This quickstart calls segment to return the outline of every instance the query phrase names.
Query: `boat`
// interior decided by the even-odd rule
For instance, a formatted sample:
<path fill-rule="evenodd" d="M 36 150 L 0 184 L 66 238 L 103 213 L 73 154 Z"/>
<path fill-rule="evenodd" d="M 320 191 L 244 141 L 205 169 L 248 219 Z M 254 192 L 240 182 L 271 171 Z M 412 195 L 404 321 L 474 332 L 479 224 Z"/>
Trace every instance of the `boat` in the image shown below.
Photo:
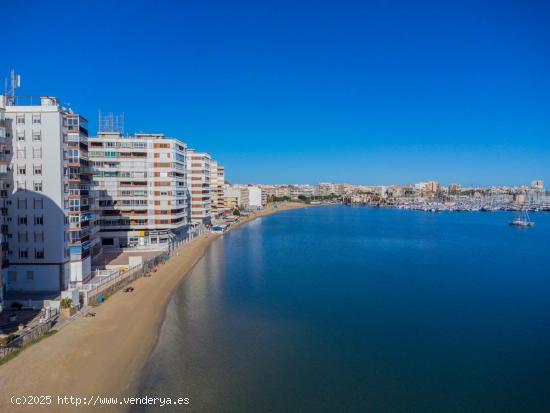
<path fill-rule="evenodd" d="M 532 227 L 534 226 L 534 222 L 530 220 L 529 216 L 526 210 L 522 210 L 520 214 L 513 220 L 509 222 L 509 225 L 523 227 Z"/>

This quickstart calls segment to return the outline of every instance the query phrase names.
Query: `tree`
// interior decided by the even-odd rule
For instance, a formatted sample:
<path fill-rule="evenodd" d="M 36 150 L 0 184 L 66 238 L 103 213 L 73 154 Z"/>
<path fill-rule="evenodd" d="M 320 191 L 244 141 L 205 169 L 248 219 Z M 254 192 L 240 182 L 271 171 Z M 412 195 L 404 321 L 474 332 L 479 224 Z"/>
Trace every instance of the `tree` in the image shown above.
<path fill-rule="evenodd" d="M 68 298 L 63 298 L 60 303 L 60 307 L 63 309 L 70 308 L 72 307 L 72 299 Z"/>

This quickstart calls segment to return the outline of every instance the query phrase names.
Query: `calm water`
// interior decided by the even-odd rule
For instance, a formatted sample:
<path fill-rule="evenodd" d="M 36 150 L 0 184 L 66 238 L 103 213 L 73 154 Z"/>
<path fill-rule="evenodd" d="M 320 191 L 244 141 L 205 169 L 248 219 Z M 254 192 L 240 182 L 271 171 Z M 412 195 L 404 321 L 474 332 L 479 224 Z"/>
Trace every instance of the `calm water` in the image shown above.
<path fill-rule="evenodd" d="M 510 213 L 428 213 L 407 211 L 341 207 L 322 207 L 281 213 L 258 220 L 218 239 L 176 292 L 169 307 L 158 345 L 150 360 L 141 394 L 191 398 L 190 412 L 334 412 L 339 411 L 362 412 L 550 412 L 550 214 L 532 214 L 537 226 L 524 230 L 508 226 Z"/>

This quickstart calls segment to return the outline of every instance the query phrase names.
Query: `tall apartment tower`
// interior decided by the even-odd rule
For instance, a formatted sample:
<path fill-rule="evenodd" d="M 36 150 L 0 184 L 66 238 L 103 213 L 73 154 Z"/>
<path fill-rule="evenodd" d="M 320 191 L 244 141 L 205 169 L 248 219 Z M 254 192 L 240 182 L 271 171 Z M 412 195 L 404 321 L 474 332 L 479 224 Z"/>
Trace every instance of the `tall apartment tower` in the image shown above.
<path fill-rule="evenodd" d="M 2 229 L 7 240 L 7 278 L 4 276 L 5 290 L 27 292 L 57 292 L 68 287 L 71 282 L 76 283 L 87 280 L 91 276 L 90 259 L 95 244 L 93 226 L 94 221 L 93 200 L 89 191 L 89 173 L 87 165 L 87 132 L 85 119 L 60 106 L 55 97 L 26 98 L 27 102 L 21 104 L 21 99 L 10 96 L 5 103 L 5 140 L 3 155 L 9 166 L 6 176 L 7 182 L 0 195 L 4 204 Z"/>
<path fill-rule="evenodd" d="M 210 169 L 211 156 L 207 153 L 201 153 L 191 149 L 187 151 L 187 157 L 188 185 L 191 198 L 190 202 L 191 210 L 190 218 L 193 223 L 197 223 L 210 224 L 212 219 L 211 202 Z"/>
<path fill-rule="evenodd" d="M 225 174 L 223 166 L 219 165 L 217 161 L 212 160 L 210 163 L 210 182 L 211 204 L 211 214 L 213 218 L 219 218 L 223 213 L 225 209 L 224 204 L 224 192 Z"/>
<path fill-rule="evenodd" d="M 100 230 L 99 234 L 104 248 L 116 248 L 139 247 L 151 249 L 167 249 L 187 237 L 189 210 L 187 188 L 186 145 L 177 139 L 166 137 L 162 134 L 135 134 L 135 136 L 125 136 L 119 131 L 103 131 L 95 138 L 90 139 L 90 158 L 94 172 L 93 188 L 97 191 Z"/>
<path fill-rule="evenodd" d="M 210 193 L 211 209 L 211 213 L 212 219 L 216 219 L 219 215 L 217 204 L 217 196 L 218 198 L 217 189 L 217 175 L 218 163 L 214 160 L 210 160 Z"/>
<path fill-rule="evenodd" d="M 7 171 L 8 167 L 7 156 L 5 152 L 7 148 L 6 135 L 6 130 L 5 126 L 6 122 L 5 117 L 5 96 L 0 96 L 0 190 L 2 194 L 6 194 L 6 196 L 0 196 L 0 206 L 1 214 L 0 218 L 1 222 L 0 241 L 0 312 L 2 311 L 3 307 L 4 286 L 3 277 L 4 267 L 7 263 L 7 245 L 5 235 L 7 232 L 7 227 L 4 221 L 7 215 L 7 187 L 5 186 L 7 182 Z"/>
<path fill-rule="evenodd" d="M 217 167 L 217 180 L 216 184 L 217 198 L 216 200 L 218 213 L 222 215 L 225 211 L 224 193 L 225 177 L 225 168 L 219 164 Z"/>
<path fill-rule="evenodd" d="M 91 277 L 91 258 L 101 252 L 101 243 L 97 234 L 99 230 L 98 217 L 95 210 L 96 206 L 92 184 L 92 171 L 89 164 L 87 120 L 78 114 L 67 113 L 64 120 L 66 129 L 65 162 L 65 174 L 68 179 L 68 193 L 69 243 L 71 267 L 71 285 L 77 284 L 88 281 Z"/>

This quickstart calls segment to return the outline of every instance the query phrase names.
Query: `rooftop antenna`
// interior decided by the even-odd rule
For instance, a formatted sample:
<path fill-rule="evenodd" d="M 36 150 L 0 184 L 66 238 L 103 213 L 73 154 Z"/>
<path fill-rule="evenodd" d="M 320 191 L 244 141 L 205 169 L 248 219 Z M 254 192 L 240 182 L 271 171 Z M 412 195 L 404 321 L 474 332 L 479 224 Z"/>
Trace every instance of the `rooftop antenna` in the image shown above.
<path fill-rule="evenodd" d="M 98 112 L 98 132 L 113 132 L 118 133 L 122 135 L 124 134 L 124 114 L 115 115 L 112 113 L 108 113 L 103 116 L 100 109 Z"/>
<path fill-rule="evenodd" d="M 12 105 L 15 105 L 15 94 L 17 89 L 21 87 L 21 76 L 18 74 L 16 74 L 14 69 L 12 69 L 11 72 L 11 84 L 10 97 L 10 101 Z"/>

